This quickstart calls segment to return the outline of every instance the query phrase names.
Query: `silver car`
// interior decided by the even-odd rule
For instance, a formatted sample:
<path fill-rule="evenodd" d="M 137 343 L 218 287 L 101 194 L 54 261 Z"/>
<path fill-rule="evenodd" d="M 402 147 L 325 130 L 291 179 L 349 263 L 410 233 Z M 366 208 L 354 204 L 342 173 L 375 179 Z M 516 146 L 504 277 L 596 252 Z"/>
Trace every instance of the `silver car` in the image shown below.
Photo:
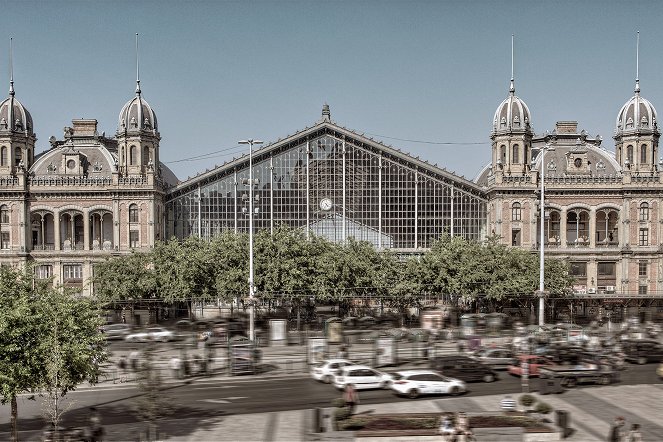
<path fill-rule="evenodd" d="M 473 358 L 495 369 L 507 369 L 508 365 L 513 365 L 516 361 L 516 357 L 512 351 L 508 349 L 495 347 L 497 348 L 486 348 L 478 350 L 472 355 Z"/>
<path fill-rule="evenodd" d="M 107 340 L 122 339 L 131 333 L 132 329 L 129 324 L 121 323 L 115 324 L 108 324 L 101 327 L 101 331 L 102 331 Z"/>

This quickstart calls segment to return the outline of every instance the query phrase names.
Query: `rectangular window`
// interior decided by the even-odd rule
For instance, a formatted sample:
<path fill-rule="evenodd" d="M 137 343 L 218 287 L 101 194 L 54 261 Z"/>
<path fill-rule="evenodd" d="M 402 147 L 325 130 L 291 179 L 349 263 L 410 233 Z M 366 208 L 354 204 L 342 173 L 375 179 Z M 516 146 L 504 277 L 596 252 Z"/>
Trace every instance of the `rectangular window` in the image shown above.
<path fill-rule="evenodd" d="M 515 229 L 513 230 L 512 231 L 512 246 L 520 246 L 521 244 L 521 230 L 519 229 Z"/>
<path fill-rule="evenodd" d="M 82 264 L 64 264 L 63 267 L 63 282 L 82 282 Z"/>
<path fill-rule="evenodd" d="M 587 263 L 585 262 L 571 262 L 570 265 L 570 275 L 576 277 L 586 277 L 587 275 Z"/>
<path fill-rule="evenodd" d="M 638 294 L 641 295 L 646 295 L 647 293 L 647 285 L 639 285 L 638 290 Z"/>
<path fill-rule="evenodd" d="M 131 230 L 129 234 L 129 245 L 131 248 L 135 248 L 139 247 L 139 232 L 136 230 Z"/>
<path fill-rule="evenodd" d="M 9 210 L 5 207 L 7 206 L 2 206 L 2 208 L 0 208 L 0 223 L 5 224 L 9 223 Z"/>
<path fill-rule="evenodd" d="M 646 228 L 643 228 L 639 229 L 639 236 L 638 238 L 639 246 L 645 246 L 649 245 L 648 242 L 648 229 Z"/>
<path fill-rule="evenodd" d="M 614 262 L 599 262 L 597 268 L 597 273 L 599 277 L 604 276 L 612 276 L 612 277 L 616 276 L 616 274 L 615 267 L 616 267 Z"/>
<path fill-rule="evenodd" d="M 9 232 L 1 232 L 0 237 L 0 248 L 4 250 L 6 250 L 10 249 L 10 236 Z"/>
<path fill-rule="evenodd" d="M 53 275 L 53 266 L 51 265 L 40 265 L 35 267 L 35 278 L 40 279 L 48 279 L 52 277 Z"/>
<path fill-rule="evenodd" d="M 647 275 L 647 262 L 639 262 L 638 265 L 638 273 L 640 277 L 646 277 Z"/>

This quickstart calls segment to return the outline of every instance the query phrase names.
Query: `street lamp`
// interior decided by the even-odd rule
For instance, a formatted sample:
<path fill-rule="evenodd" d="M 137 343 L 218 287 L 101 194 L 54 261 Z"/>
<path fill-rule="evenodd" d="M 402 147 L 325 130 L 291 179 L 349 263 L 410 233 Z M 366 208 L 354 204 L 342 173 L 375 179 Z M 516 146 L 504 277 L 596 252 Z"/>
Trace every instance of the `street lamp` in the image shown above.
<path fill-rule="evenodd" d="M 249 280 L 249 291 L 250 307 L 249 311 L 250 317 L 250 324 L 249 337 L 251 341 L 255 342 L 255 338 L 254 317 L 255 313 L 254 308 L 254 277 L 253 254 L 253 188 L 255 184 L 253 177 L 252 162 L 252 150 L 254 144 L 262 144 L 263 142 L 259 140 L 250 139 L 246 140 L 240 140 L 238 144 L 249 144 L 249 179 L 247 184 L 249 185 Z"/>
<path fill-rule="evenodd" d="M 544 234 L 545 212 L 545 194 L 544 187 L 545 171 L 546 167 L 545 162 L 545 152 L 551 149 L 550 144 L 546 144 L 541 150 L 540 179 L 540 258 L 539 293 L 539 326 L 544 326 L 545 322 L 544 285 Z"/>

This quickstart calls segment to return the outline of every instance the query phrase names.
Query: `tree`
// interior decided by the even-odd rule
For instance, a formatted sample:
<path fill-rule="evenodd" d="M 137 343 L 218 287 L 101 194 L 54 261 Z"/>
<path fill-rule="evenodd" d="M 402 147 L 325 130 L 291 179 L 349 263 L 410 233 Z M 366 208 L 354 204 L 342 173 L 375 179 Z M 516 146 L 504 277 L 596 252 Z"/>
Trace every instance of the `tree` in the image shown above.
<path fill-rule="evenodd" d="M 30 268 L 17 269 L 0 267 L 0 328 L 0 389 L 3 403 L 9 401 L 11 405 L 11 424 L 13 440 L 17 440 L 17 395 L 24 392 L 43 392 L 53 401 L 49 407 L 51 420 L 56 426 L 61 412 L 57 401 L 81 382 L 95 378 L 99 364 L 105 361 L 106 355 L 102 345 L 103 337 L 98 331 L 101 321 L 98 308 L 90 299 L 73 297 L 69 291 L 52 287 L 48 281 L 34 280 Z"/>
<path fill-rule="evenodd" d="M 156 423 L 158 419 L 171 413 L 172 409 L 172 400 L 163 394 L 163 381 L 159 371 L 154 362 L 154 342 L 148 342 L 143 351 L 143 357 L 138 372 L 138 386 L 142 393 L 138 398 L 133 407 L 137 413 L 147 424 L 147 441 L 157 440 Z"/>

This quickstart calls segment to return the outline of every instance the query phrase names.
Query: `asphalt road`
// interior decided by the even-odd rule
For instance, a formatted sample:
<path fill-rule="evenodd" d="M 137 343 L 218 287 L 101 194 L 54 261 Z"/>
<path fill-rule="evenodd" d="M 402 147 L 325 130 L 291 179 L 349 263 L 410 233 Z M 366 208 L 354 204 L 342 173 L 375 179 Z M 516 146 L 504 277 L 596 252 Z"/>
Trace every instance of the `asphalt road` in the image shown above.
<path fill-rule="evenodd" d="M 230 415 L 328 407 L 334 398 L 340 397 L 340 393 L 331 385 L 322 384 L 303 376 L 285 378 L 242 377 L 219 379 L 199 379 L 183 384 L 168 384 L 160 396 L 163 408 L 170 408 L 171 415 L 159 424 L 160 430 L 171 434 L 185 425 L 190 429 L 204 424 L 206 419 Z M 141 392 L 135 385 L 119 385 L 111 388 L 84 388 L 67 394 L 61 405 L 68 408 L 62 424 L 66 427 L 78 427 L 86 425 L 90 407 L 96 407 L 100 412 L 109 440 L 133 440 L 144 427 L 142 420 L 133 409 L 141 397 Z M 40 403 L 21 396 L 18 401 L 19 425 L 22 440 L 34 440 L 39 430 L 45 427 Z M 496 395 L 521 392 L 521 380 L 502 372 L 500 380 L 492 383 L 470 383 L 467 396 Z M 621 384 L 661 384 L 655 373 L 656 364 L 648 364 L 643 366 L 629 365 L 627 370 L 621 371 Z M 412 400 L 395 396 L 388 390 L 360 391 L 360 399 L 363 404 L 391 402 L 407 402 Z M 6 404 L 0 407 L 0 440 L 5 440 L 9 432 L 10 406 Z M 603 388 L 598 386 L 589 385 L 576 388 Z"/>

